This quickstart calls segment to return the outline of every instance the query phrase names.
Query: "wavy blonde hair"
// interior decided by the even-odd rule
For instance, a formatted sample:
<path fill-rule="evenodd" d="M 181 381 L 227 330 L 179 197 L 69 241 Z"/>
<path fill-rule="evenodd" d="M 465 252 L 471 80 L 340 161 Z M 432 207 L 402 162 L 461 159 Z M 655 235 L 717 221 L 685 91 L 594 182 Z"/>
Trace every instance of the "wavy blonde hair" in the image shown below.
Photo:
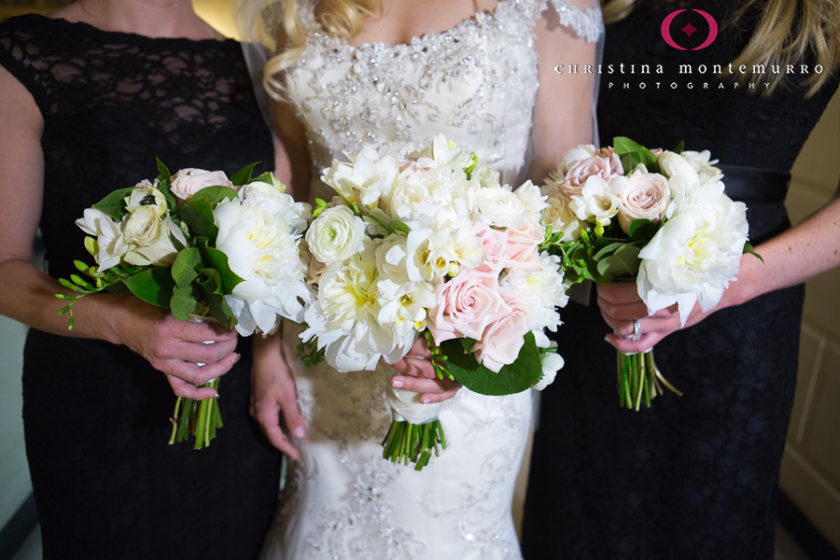
<path fill-rule="evenodd" d="M 752 10 L 758 10 L 761 15 L 748 43 L 733 62 L 733 66 L 778 65 L 798 64 L 808 60 L 812 67 L 820 65 L 825 69 L 821 74 L 813 73 L 803 82 L 809 88 L 804 97 L 813 96 L 840 66 L 840 0 L 747 0 L 737 12 L 732 26 L 737 28 Z M 631 12 L 635 4 L 635 0 L 609 0 L 604 3 L 603 11 L 606 24 L 621 20 Z M 786 73 L 772 74 L 769 80 L 770 86 L 762 91 L 765 96 L 786 83 Z M 753 81 L 766 80 L 766 77 L 753 75 Z"/>
<path fill-rule="evenodd" d="M 278 76 L 282 71 L 294 63 L 302 54 L 306 46 L 306 34 L 303 28 L 297 0 L 282 0 L 282 35 L 278 34 L 284 42 L 277 44 L 277 55 L 268 60 L 264 68 L 264 85 L 270 96 L 278 99 L 282 98 L 283 86 Z M 317 21 L 326 33 L 340 39 L 349 39 L 360 32 L 366 19 L 380 10 L 380 0 L 309 0 Z"/>

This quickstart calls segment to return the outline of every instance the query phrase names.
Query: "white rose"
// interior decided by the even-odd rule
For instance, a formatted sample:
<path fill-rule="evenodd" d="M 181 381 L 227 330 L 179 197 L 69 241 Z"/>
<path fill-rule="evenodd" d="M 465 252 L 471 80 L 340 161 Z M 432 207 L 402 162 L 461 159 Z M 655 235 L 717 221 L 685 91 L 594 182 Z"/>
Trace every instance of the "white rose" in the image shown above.
<path fill-rule="evenodd" d="M 92 208 L 84 209 L 83 217 L 74 223 L 88 235 L 96 238 L 94 258 L 99 266 L 98 271 L 102 272 L 118 264 L 129 248 L 124 239 L 120 223 L 115 222 L 107 215 L 99 210 Z"/>
<path fill-rule="evenodd" d="M 557 191 L 556 195 L 549 197 L 547 208 L 543 211 L 540 223 L 546 227 L 551 227 L 553 233 L 563 232 L 562 242 L 571 241 L 576 239 L 580 236 L 581 223 L 570 206 L 570 200 Z"/>
<path fill-rule="evenodd" d="M 696 302 L 706 312 L 718 303 L 730 281 L 735 280 L 748 230 L 745 205 L 722 195 L 714 202 L 701 200 L 685 205 L 668 220 L 639 254 L 641 262 L 637 278 L 637 291 L 651 314 L 677 302 L 682 324 L 687 320 Z"/>
<path fill-rule="evenodd" d="M 635 172 L 629 177 L 617 177 L 612 181 L 612 186 L 619 196 L 618 218 L 619 224 L 623 231 L 628 234 L 632 220 L 641 219 L 647 219 L 658 223 L 664 216 L 670 202 L 670 191 L 668 181 L 664 176 L 657 173 L 641 173 Z"/>
<path fill-rule="evenodd" d="M 124 225 L 124 237 L 130 248 L 123 259 L 130 264 L 141 266 L 150 265 L 158 266 L 172 264 L 178 252 L 170 237 L 175 237 L 182 245 L 186 245 L 186 240 L 183 233 L 167 215 L 162 221 L 152 207 L 140 207 L 129 215 Z"/>
<path fill-rule="evenodd" d="M 311 224 L 306 234 L 306 242 L 312 255 L 320 262 L 329 265 L 337 261 L 341 261 L 362 250 L 365 237 L 365 224 L 363 220 L 354 214 L 352 210 L 345 206 L 336 206 L 323 211 Z"/>
<path fill-rule="evenodd" d="M 205 188 L 213 186 L 232 187 L 234 186 L 223 171 L 210 171 L 193 168 L 186 168 L 178 171 L 171 177 L 170 190 L 174 196 L 182 201 L 186 201 L 199 191 Z"/>

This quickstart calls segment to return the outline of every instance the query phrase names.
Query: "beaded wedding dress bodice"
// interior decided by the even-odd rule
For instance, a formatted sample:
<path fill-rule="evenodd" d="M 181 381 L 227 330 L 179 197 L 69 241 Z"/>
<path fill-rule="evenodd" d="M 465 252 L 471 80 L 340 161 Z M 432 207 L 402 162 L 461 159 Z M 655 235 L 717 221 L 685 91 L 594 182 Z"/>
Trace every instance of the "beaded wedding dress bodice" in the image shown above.
<path fill-rule="evenodd" d="M 325 365 L 308 369 L 296 359 L 294 331 L 286 336 L 286 356 L 297 379 L 299 402 L 308 427 L 301 461 L 293 465 L 275 530 L 269 536 L 264 557 L 274 559 L 515 559 L 521 557 L 511 515 L 513 491 L 531 420 L 531 391 L 504 397 L 486 397 L 463 389 L 439 414 L 449 446 L 421 472 L 383 460 L 380 442 L 392 418 L 383 394 L 389 374 L 384 367 L 375 372 L 338 373 Z M 558 31 L 593 41 L 601 35 L 601 17 L 598 8 L 584 10 L 563 0 L 501 0 L 493 13 L 479 13 L 444 32 L 432 33 L 395 46 L 377 43 L 355 47 L 322 33 L 310 11 L 301 12 L 308 41 L 302 56 L 285 73 L 284 94 L 305 128 L 316 179 L 332 159 L 358 152 L 364 144 L 375 144 L 383 153 L 406 154 L 430 142 L 434 135 L 442 132 L 501 172 L 506 182 L 515 184 L 525 163 L 538 81 L 535 24 L 542 17 L 550 17 Z M 316 180 L 309 196 L 331 197 L 329 191 Z"/>

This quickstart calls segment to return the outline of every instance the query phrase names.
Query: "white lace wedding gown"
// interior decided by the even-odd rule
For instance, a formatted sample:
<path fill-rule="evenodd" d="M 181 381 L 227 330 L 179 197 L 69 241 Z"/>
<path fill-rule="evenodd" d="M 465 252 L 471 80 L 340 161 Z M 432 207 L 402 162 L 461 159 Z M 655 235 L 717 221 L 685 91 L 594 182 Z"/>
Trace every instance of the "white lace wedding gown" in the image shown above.
<path fill-rule="evenodd" d="M 382 459 L 380 442 L 392 419 L 384 397 L 387 371 L 340 374 L 325 365 L 308 369 L 295 358 L 297 341 L 292 333 L 286 337 L 286 353 L 297 380 L 300 404 L 308 429 L 301 462 L 292 465 L 276 526 L 268 536 L 264 557 L 274 560 L 521 559 L 511 513 L 513 490 L 528 433 L 532 402 L 531 391 L 504 397 L 483 396 L 464 389 L 439 414 L 449 447 L 420 472 Z M 545 9 L 556 9 L 561 24 L 593 42 L 602 30 L 598 8 L 584 11 L 564 1 L 501 0 L 493 13 L 479 13 L 442 33 L 425 35 L 406 45 L 369 44 L 357 48 L 319 32 L 311 13 L 301 9 L 308 40 L 304 55 L 286 72 L 286 94 L 306 128 L 316 174 L 344 152 L 356 153 L 364 143 L 374 143 L 387 153 L 404 153 L 420 148 L 441 132 L 478 154 L 481 161 L 502 171 L 507 182 L 515 183 L 524 165 L 538 80 L 533 28 Z M 313 186 L 316 195 L 329 197 L 323 185 Z"/>

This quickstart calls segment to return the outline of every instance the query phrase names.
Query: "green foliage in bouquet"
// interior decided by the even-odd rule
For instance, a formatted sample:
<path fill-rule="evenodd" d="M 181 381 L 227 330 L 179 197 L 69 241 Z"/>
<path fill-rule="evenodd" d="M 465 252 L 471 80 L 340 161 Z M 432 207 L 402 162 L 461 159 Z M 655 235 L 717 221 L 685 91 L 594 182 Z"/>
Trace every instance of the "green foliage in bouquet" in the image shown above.
<path fill-rule="evenodd" d="M 169 309 L 176 318 L 185 320 L 193 316 L 211 317 L 228 328 L 234 327 L 235 319 L 224 298 L 242 279 L 229 268 L 226 255 L 213 247 L 218 231 L 213 218 L 213 211 L 218 202 L 237 197 L 235 189 L 222 186 L 208 187 L 199 191 L 179 207 L 170 189 L 171 177 L 170 170 L 157 159 L 158 176 L 155 186 L 165 197 L 169 210 L 169 216 L 184 234 L 187 241 L 186 246 L 170 234 L 170 239 L 178 251 L 174 262 L 167 266 L 137 266 L 121 263 L 101 272 L 81 261 L 74 261 L 76 268 L 91 280 L 75 275 L 58 281 L 75 294 L 56 294 L 57 298 L 69 301 L 58 314 L 69 314 L 69 329 L 74 323 L 72 308 L 74 303 L 86 295 L 103 291 L 130 293 L 151 304 Z M 115 220 L 122 220 L 127 213 L 125 200 L 135 188 L 131 187 L 114 191 L 92 206 Z M 238 186 L 254 181 L 273 183 L 269 172 L 252 179 L 253 168 L 257 164 L 252 163 L 236 172 L 231 178 L 231 182 Z M 98 251 L 95 238 L 87 237 L 84 245 L 92 256 Z"/>

